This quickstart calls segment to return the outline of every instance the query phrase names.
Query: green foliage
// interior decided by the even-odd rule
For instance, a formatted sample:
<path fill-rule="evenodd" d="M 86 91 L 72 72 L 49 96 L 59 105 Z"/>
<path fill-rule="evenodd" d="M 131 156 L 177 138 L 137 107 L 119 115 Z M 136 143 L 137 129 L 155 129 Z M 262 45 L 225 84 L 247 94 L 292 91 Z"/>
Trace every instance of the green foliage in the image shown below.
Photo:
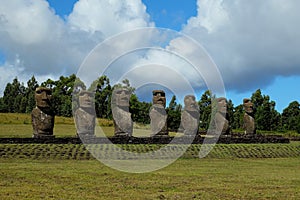
<path fill-rule="evenodd" d="M 208 90 L 203 93 L 200 100 L 198 103 L 200 111 L 200 123 L 199 125 L 200 129 L 205 130 L 207 130 L 209 126 L 210 122 L 211 115 L 212 109 L 212 97 L 210 91 L 208 91 Z"/>
<path fill-rule="evenodd" d="M 299 134 L 300 132 L 300 104 L 297 102 L 299 101 L 294 101 L 290 103 L 288 107 L 283 110 L 282 117 L 282 126 L 283 126 L 285 130 L 296 130 Z"/>
<path fill-rule="evenodd" d="M 232 101 L 232 100 L 229 99 L 227 102 L 227 118 L 229 122 L 229 124 L 233 124 L 234 122 L 234 110 L 235 112 L 234 107 L 234 105 Z"/>
<path fill-rule="evenodd" d="M 244 117 L 243 105 L 239 105 L 235 107 L 234 110 L 233 119 L 232 128 L 235 129 L 242 129 L 243 125 L 243 115 Z"/>
<path fill-rule="evenodd" d="M 167 124 L 169 129 L 174 130 L 178 130 L 180 125 L 181 119 L 181 111 L 182 107 L 181 105 L 176 103 L 176 97 L 174 94 L 170 102 L 168 107 L 166 108 L 167 116 Z"/>
<path fill-rule="evenodd" d="M 133 121 L 136 122 L 144 124 L 149 124 L 150 122 L 149 112 L 152 105 L 151 103 L 144 102 L 140 102 L 135 94 L 132 94 L 130 98 L 130 106 L 129 110 L 131 114 L 132 112 L 132 116 L 131 116 Z"/>
<path fill-rule="evenodd" d="M 5 88 L 4 93 L 4 95 L 2 99 L 2 112 L 16 113 L 20 113 L 25 112 L 26 109 L 24 103 L 24 99 L 22 103 L 22 100 L 25 95 L 26 91 L 24 84 L 19 82 L 17 78 L 15 78 L 12 83 L 8 83 Z"/>
<path fill-rule="evenodd" d="M 275 109 L 275 105 L 277 104 L 273 101 L 270 101 L 270 97 L 267 95 L 262 95 L 262 94 L 259 88 L 254 94 L 253 92 L 251 99 L 254 105 L 255 113 L 255 120 L 257 129 L 262 130 L 279 130 L 280 120 L 280 115 Z"/>
<path fill-rule="evenodd" d="M 32 110 L 35 106 L 35 91 L 37 87 L 39 87 L 38 83 L 33 75 L 32 77 L 27 83 L 26 94 L 24 98 L 24 101 L 26 109 L 26 113 L 31 113 Z"/>
<path fill-rule="evenodd" d="M 73 109 L 77 109 L 78 103 L 76 100 L 76 94 L 81 90 L 88 90 L 94 92 L 95 96 L 95 111 L 98 118 L 112 119 L 111 104 L 111 98 L 113 89 L 119 87 L 127 87 L 132 93 L 130 100 L 130 111 L 134 122 L 145 124 L 150 124 L 149 110 L 152 104 L 148 102 L 140 102 L 135 93 L 135 89 L 130 84 L 129 80 L 125 79 L 120 84 L 110 85 L 110 79 L 106 76 L 102 76 L 95 80 L 88 89 L 82 81 L 73 74 L 68 77 L 61 76 L 58 81 L 49 79 L 40 85 L 52 89 L 52 105 L 56 115 L 59 116 L 71 117 Z M 266 131 L 298 131 L 300 134 L 300 110 L 298 101 L 291 102 L 289 106 L 283 111 L 282 115 L 276 111 L 275 107 L 276 103 L 270 99 L 269 95 L 263 95 L 259 88 L 252 94 L 251 99 L 254 105 L 254 115 L 257 130 Z M 28 81 L 26 87 L 16 78 L 13 79 L 12 83 L 8 83 L 5 88 L 3 97 L 0 97 L 0 112 L 5 113 L 30 113 L 35 106 L 35 100 L 34 96 L 35 90 L 39 85 L 33 75 Z M 202 130 L 207 130 L 209 126 L 211 117 L 217 110 L 212 110 L 212 100 L 216 97 L 207 90 L 202 94 L 198 103 L 200 110 L 199 128 Z M 232 128 L 238 130 L 242 128 L 244 111 L 242 104 L 234 106 L 230 98 L 227 103 L 227 116 Z M 176 103 L 176 97 L 173 96 L 166 110 L 168 117 L 167 121 L 169 129 L 178 130 L 180 123 L 182 105 Z"/>
<path fill-rule="evenodd" d="M 95 105 L 96 113 L 97 117 L 104 118 L 112 118 L 111 111 L 111 104 L 112 88 L 110 84 L 109 78 L 105 76 L 102 76 L 92 83 L 89 89 L 91 91 L 95 92 Z"/>

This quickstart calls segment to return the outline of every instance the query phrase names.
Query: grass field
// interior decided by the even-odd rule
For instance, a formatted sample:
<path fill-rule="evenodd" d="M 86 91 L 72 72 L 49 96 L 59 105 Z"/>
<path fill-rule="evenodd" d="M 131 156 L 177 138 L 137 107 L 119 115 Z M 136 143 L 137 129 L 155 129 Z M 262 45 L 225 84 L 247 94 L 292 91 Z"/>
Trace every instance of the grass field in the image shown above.
<path fill-rule="evenodd" d="M 31 118 L 30 114 L 8 113 L 0 113 L 0 137 L 32 137 L 32 131 Z M 68 118 L 56 116 L 55 118 L 54 135 L 57 137 L 70 137 L 75 136 L 76 130 L 73 117 Z M 102 119 L 98 118 L 98 124 L 103 130 L 106 136 L 114 136 L 113 122 L 112 120 Z M 150 136 L 150 129 L 149 125 L 134 124 L 134 129 L 133 136 L 138 137 L 144 137 Z M 258 129 L 258 134 L 267 135 L 271 134 L 274 135 L 281 135 L 285 137 L 300 137 L 300 134 L 296 133 L 295 131 L 281 132 L 259 131 Z M 169 135 L 174 136 L 178 134 L 181 135 L 180 133 L 170 132 Z M 101 136 L 103 133 L 96 131 L 96 135 Z M 242 130 L 232 130 L 235 132 L 242 132 Z"/>
<path fill-rule="evenodd" d="M 151 173 L 133 174 L 117 171 L 106 166 L 92 157 L 83 145 L 69 144 L 0 144 L 0 199 L 126 199 L 266 199 L 300 199 L 300 142 L 292 142 L 288 144 L 217 144 L 207 157 L 199 160 L 198 156 L 201 145 L 191 145 L 180 159 L 167 167 Z M 32 129 L 30 122 L 30 115 L 22 114 L 0 114 L 0 137 L 31 137 Z M 63 118 L 57 117 L 54 130 L 56 137 L 75 136 L 75 131 L 73 118 Z M 118 146 L 127 151 L 140 153 L 154 151 L 164 145 L 135 145 L 125 144 Z M 113 145 L 98 145 L 97 147 L 101 155 L 108 158 L 125 159 L 127 158 L 115 153 L 116 149 Z M 113 129 L 111 121 L 99 119 L 105 133 L 113 134 Z M 178 150 L 181 146 L 176 147 L 172 146 L 161 155 L 167 157 Z M 136 134 L 142 136 L 147 134 L 147 129 L 141 131 Z"/>
<path fill-rule="evenodd" d="M 285 158 L 282 159 L 180 159 L 171 165 L 165 168 L 154 172 L 142 174 L 132 174 L 120 172 L 107 167 L 95 160 L 84 161 L 66 160 L 1 159 L 0 170 L 0 199 L 281 199 L 300 199 L 300 193 L 299 158 Z"/>
<path fill-rule="evenodd" d="M 13 137 L 32 137 L 32 131 L 31 118 L 30 114 L 3 113 L 0 113 L 0 137 L 4 138 Z M 56 137 L 72 137 L 76 135 L 76 130 L 74 120 L 73 118 L 59 117 L 55 117 L 55 124 L 53 132 Z M 105 136 L 113 136 L 114 132 L 113 121 L 111 120 L 97 118 L 98 124 L 101 128 L 101 130 L 97 126 L 95 132 L 96 136 L 102 136 L 104 132 Z M 133 136 L 138 137 L 146 137 L 151 135 L 150 127 L 146 125 L 136 124 L 134 122 L 134 127 Z M 170 132 L 169 135 L 172 136 L 176 135 L 176 133 Z"/>

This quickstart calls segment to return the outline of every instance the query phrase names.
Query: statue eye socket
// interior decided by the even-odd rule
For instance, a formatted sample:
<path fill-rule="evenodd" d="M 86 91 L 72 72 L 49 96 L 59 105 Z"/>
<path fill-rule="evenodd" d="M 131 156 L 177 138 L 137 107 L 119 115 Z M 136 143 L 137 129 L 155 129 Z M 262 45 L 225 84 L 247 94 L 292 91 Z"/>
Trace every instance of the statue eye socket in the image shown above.
<path fill-rule="evenodd" d="M 165 94 L 161 93 L 157 93 L 159 94 L 157 96 L 161 97 L 165 97 Z"/>
<path fill-rule="evenodd" d="M 37 89 L 36 94 L 42 94 L 43 92 L 47 93 L 45 94 L 50 96 L 51 94 L 52 96 L 52 91 L 46 90 L 38 90 Z"/>

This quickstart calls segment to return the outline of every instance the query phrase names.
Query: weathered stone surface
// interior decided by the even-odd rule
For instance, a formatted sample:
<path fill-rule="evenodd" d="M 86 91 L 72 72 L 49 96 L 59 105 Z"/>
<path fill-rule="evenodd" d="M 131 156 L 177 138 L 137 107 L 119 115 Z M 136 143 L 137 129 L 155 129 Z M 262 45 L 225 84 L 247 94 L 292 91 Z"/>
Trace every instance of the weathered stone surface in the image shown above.
<path fill-rule="evenodd" d="M 153 100 L 153 105 L 161 105 L 164 109 L 166 106 L 166 101 L 165 92 L 162 90 L 153 90 L 153 95 L 152 102 Z"/>
<path fill-rule="evenodd" d="M 196 135 L 198 131 L 199 123 L 199 115 L 200 117 L 199 107 L 197 103 L 194 95 L 186 95 L 184 99 L 184 109 L 181 114 L 181 125 L 183 129 L 183 133 L 186 135 Z"/>
<path fill-rule="evenodd" d="M 152 133 L 152 136 L 157 135 L 168 135 L 167 126 L 166 127 L 167 119 L 167 114 L 164 107 L 161 106 L 163 105 L 153 105 L 150 110 L 150 113 L 149 113 L 151 121 L 150 125 Z"/>
<path fill-rule="evenodd" d="M 221 135 L 229 135 L 230 133 L 230 125 L 226 115 L 227 111 L 227 102 L 226 98 L 222 97 L 215 99 L 217 108 L 217 110 L 215 113 L 213 120 L 213 122 L 210 128 L 209 133 L 215 135 L 213 134 L 221 133 Z"/>
<path fill-rule="evenodd" d="M 35 92 L 36 107 L 32 110 L 31 116 L 33 129 L 33 137 L 35 138 L 48 137 L 54 137 L 53 135 L 54 121 L 55 117 L 54 113 L 51 108 L 51 101 L 52 93 L 51 89 L 43 87 L 38 87 Z"/>
<path fill-rule="evenodd" d="M 243 104 L 245 112 L 243 120 L 244 120 L 243 127 L 244 130 L 246 135 L 254 135 L 256 132 L 255 121 L 254 119 L 253 104 L 250 99 L 246 98 L 243 100 Z"/>
<path fill-rule="evenodd" d="M 151 121 L 150 126 L 151 126 L 152 136 L 163 135 L 167 136 L 168 135 L 167 120 L 167 114 L 165 110 L 166 102 L 165 92 L 162 90 L 154 90 L 153 93 L 153 105 L 150 110 L 150 113 L 149 113 Z"/>
<path fill-rule="evenodd" d="M 94 136 L 96 115 L 94 107 L 94 94 L 91 92 L 83 90 L 79 92 L 78 100 L 78 104 L 79 108 L 75 111 L 75 119 L 77 134 L 81 137 L 90 136 Z"/>
<path fill-rule="evenodd" d="M 131 93 L 128 89 L 124 88 L 118 88 L 113 91 L 112 98 L 112 110 L 114 125 L 114 130 L 115 136 L 132 136 L 133 128 L 133 123 L 131 118 L 131 114 L 129 111 L 129 102 L 131 94 Z"/>

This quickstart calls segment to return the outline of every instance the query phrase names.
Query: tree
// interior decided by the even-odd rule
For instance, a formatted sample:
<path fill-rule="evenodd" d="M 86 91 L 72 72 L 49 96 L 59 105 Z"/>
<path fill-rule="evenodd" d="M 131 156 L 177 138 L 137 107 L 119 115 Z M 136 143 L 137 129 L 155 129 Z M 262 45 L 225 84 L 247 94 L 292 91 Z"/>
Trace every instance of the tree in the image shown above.
<path fill-rule="evenodd" d="M 0 100 L 0 113 L 4 113 L 8 111 L 6 111 L 7 109 L 3 101 L 3 97 L 1 97 Z"/>
<path fill-rule="evenodd" d="M 198 103 L 200 111 L 200 122 L 199 127 L 202 129 L 207 130 L 209 126 L 210 122 L 212 107 L 212 99 L 211 94 L 209 90 L 206 90 L 202 95 Z"/>
<path fill-rule="evenodd" d="M 72 115 L 72 96 L 74 88 L 75 82 L 78 78 L 73 74 L 68 77 L 61 76 L 58 81 L 54 81 L 50 79 L 49 79 L 45 82 L 41 84 L 43 87 L 47 87 L 52 89 L 52 97 L 51 102 L 52 100 L 52 108 L 54 111 L 56 115 L 60 116 L 71 117 Z"/>
<path fill-rule="evenodd" d="M 149 112 L 152 105 L 151 103 L 144 102 L 140 102 L 137 97 L 136 94 L 132 94 L 130 98 L 130 106 L 129 110 L 132 115 L 131 116 L 133 121 L 145 124 L 149 124 L 150 122 Z"/>
<path fill-rule="evenodd" d="M 95 108 L 97 117 L 104 118 L 112 118 L 111 111 L 111 103 L 112 87 L 111 87 L 109 78 L 107 76 L 103 75 L 93 82 L 88 90 L 95 92 Z"/>
<path fill-rule="evenodd" d="M 244 114 L 243 105 L 241 104 L 239 105 L 234 108 L 233 121 L 231 125 L 233 129 L 242 129 L 243 123 L 243 118 Z"/>
<path fill-rule="evenodd" d="M 22 84 L 21 84 L 16 77 L 13 81 L 12 83 L 8 83 L 4 91 L 3 102 L 3 111 L 6 112 L 15 113 L 19 113 L 24 112 L 25 108 L 24 107 L 24 103 L 22 103 L 22 99 L 25 94 L 25 88 L 22 82 Z"/>
<path fill-rule="evenodd" d="M 232 100 L 229 99 L 227 102 L 227 114 L 226 112 L 227 118 L 228 120 L 230 125 L 232 125 L 234 122 L 234 105 L 232 101 Z"/>
<path fill-rule="evenodd" d="M 290 103 L 287 108 L 284 109 L 282 115 L 282 123 L 283 129 L 288 130 L 296 130 L 299 134 L 300 132 L 300 105 L 298 101 L 294 101 Z"/>
<path fill-rule="evenodd" d="M 182 107 L 181 105 L 176 103 L 176 97 L 174 94 L 170 102 L 168 107 L 166 108 L 167 116 L 167 124 L 169 129 L 174 130 L 178 130 L 179 126 L 180 126 L 181 118 L 181 111 Z"/>
<path fill-rule="evenodd" d="M 261 91 L 259 88 L 256 92 L 252 94 L 251 101 L 253 101 L 255 114 L 254 115 L 257 129 L 262 130 L 269 130 L 267 131 L 278 130 L 280 127 L 280 115 L 275 109 L 275 105 L 277 104 L 273 101 L 271 101 L 269 96 L 267 95 L 262 95 Z"/>
<path fill-rule="evenodd" d="M 35 91 L 37 87 L 39 87 L 38 83 L 33 75 L 30 80 L 27 83 L 27 87 L 25 91 L 26 101 L 25 99 L 26 107 L 26 111 L 24 112 L 28 113 L 31 113 L 32 110 L 35 106 Z"/>

